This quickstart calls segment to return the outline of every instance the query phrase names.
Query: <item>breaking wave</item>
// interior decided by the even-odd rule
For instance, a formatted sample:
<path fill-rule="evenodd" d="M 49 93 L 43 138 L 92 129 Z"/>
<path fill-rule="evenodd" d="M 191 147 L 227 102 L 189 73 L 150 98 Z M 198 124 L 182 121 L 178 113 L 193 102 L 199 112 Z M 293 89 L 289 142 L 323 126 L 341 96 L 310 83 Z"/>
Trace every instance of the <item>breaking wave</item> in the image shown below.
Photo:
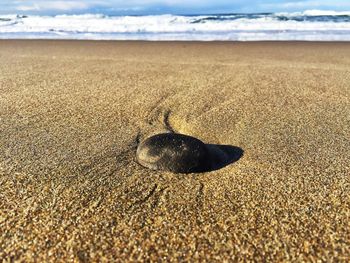
<path fill-rule="evenodd" d="M 295 40 L 338 41 L 350 41 L 350 12 L 308 10 L 304 12 L 290 13 L 270 13 L 236 14 L 194 15 L 160 15 L 138 16 L 109 16 L 100 14 L 42 16 L 0 15 L 0 39 L 79 39 L 112 40 L 198 40 L 202 41 L 223 40 L 253 41 L 260 40 Z"/>

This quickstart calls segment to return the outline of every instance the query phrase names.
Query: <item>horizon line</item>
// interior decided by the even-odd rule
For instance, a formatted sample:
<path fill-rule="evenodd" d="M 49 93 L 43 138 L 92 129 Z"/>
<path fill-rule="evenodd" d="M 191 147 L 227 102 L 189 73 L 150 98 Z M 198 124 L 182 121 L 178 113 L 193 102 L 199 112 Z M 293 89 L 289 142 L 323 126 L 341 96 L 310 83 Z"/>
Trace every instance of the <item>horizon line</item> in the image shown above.
<path fill-rule="evenodd" d="M 210 15 L 223 15 L 221 16 L 230 15 L 246 15 L 253 14 L 260 15 L 279 14 L 283 14 L 304 13 L 309 11 L 318 12 L 316 11 L 323 12 L 346 13 L 348 13 L 347 16 L 350 16 L 350 10 L 345 10 L 341 11 L 337 10 L 327 10 L 311 9 L 307 9 L 302 11 L 294 11 L 262 12 L 224 12 L 202 13 L 201 12 L 195 13 L 173 13 L 169 12 L 161 13 L 154 13 L 136 14 L 132 13 L 128 14 L 121 14 L 105 12 L 80 12 L 74 13 L 66 12 L 68 13 L 46 14 L 28 14 L 19 12 L 17 13 L 0 13 L 0 15 L 14 15 L 23 17 L 34 16 L 52 16 L 50 17 L 66 15 L 68 16 L 91 15 L 117 16 L 153 16 L 168 15 L 187 16 Z M 319 14 L 319 16 L 334 16 L 334 14 Z"/>

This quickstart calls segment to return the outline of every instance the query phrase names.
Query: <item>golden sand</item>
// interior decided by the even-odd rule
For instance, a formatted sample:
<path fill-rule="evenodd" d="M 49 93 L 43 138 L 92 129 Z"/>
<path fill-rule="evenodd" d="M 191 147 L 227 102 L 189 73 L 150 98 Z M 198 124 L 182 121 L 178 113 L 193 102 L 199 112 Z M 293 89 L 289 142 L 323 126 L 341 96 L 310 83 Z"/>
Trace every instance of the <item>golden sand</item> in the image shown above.
<path fill-rule="evenodd" d="M 236 43 L 136 42 L 42 41 L 0 41 L 0 257 L 6 260 L 39 261 L 109 261 L 113 259 L 140 261 L 177 261 L 205 259 L 220 262 L 224 260 L 288 261 L 317 260 L 350 260 L 350 43 Z M 231 145 L 242 148 L 245 154 L 237 161 L 219 170 L 205 173 L 184 175 L 149 170 L 135 163 L 135 151 L 140 140 L 169 128 L 198 138 L 207 143 Z"/>

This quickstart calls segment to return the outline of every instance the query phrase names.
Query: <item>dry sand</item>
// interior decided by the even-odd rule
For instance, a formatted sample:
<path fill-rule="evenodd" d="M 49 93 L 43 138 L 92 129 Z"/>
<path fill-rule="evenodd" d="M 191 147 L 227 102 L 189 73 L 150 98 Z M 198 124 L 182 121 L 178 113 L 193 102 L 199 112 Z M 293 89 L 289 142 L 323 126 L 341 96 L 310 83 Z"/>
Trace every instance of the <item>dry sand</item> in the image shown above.
<path fill-rule="evenodd" d="M 350 254 L 350 43 L 188 43 L 56 41 L 0 41 L 0 257 L 6 260 L 39 261 L 107 261 L 111 259 L 141 261 L 177 261 L 205 259 L 209 261 L 238 260 L 274 261 L 335 260 L 349 261 Z M 149 170 L 135 163 L 136 146 L 140 140 L 168 128 L 199 138 L 207 143 L 233 145 L 245 151 L 239 160 L 219 170 L 205 173 L 184 175 Z"/>

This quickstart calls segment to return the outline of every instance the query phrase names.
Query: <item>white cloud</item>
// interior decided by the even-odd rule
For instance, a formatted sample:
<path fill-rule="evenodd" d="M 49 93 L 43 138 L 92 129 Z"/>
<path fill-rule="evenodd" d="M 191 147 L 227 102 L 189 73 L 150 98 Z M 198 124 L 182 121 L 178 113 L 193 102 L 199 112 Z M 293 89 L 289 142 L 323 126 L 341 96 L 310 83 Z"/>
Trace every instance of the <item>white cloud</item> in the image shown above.
<path fill-rule="evenodd" d="M 40 7 L 36 4 L 32 4 L 34 5 L 21 5 L 16 7 L 16 10 L 21 11 L 35 11 L 40 10 Z"/>
<path fill-rule="evenodd" d="M 346 0 L 325 0 L 321 1 L 317 0 L 302 0 L 298 1 L 287 1 L 283 2 L 281 1 L 279 2 L 263 3 L 259 5 L 262 8 L 274 10 L 278 9 L 293 10 L 303 10 L 313 8 L 325 8 L 330 9 L 334 8 L 339 9 L 348 9 L 350 6 L 350 1 Z"/>
<path fill-rule="evenodd" d="M 90 7 L 99 6 L 112 7 L 116 9 L 141 7 L 154 6 L 172 6 L 189 7 L 193 6 L 197 7 L 221 5 L 230 3 L 230 0 L 189 0 L 185 1 L 177 0 L 84 0 L 86 1 L 80 0 L 28 0 L 30 1 L 22 0 L 17 0 L 13 2 L 16 6 L 17 10 L 25 11 L 36 10 L 36 11 L 43 10 L 61 10 L 63 11 L 75 9 L 86 9 Z M 235 5 L 245 1 L 244 0 L 236 0 L 231 3 Z M 4 0 L 5 2 L 11 0 Z"/>
<path fill-rule="evenodd" d="M 283 7 L 288 8 L 295 8 L 312 7 L 317 7 L 326 5 L 337 6 L 345 4 L 343 3 L 337 3 L 333 1 L 322 1 L 324 2 L 316 1 L 299 1 L 295 2 L 288 2 L 280 5 Z"/>
<path fill-rule="evenodd" d="M 165 8 L 168 10 L 185 9 L 189 10 L 194 9 L 200 9 L 218 6 L 229 3 L 235 5 L 243 2 L 246 0 L 235 0 L 231 3 L 229 2 L 233 0 L 189 0 L 185 1 L 177 0 L 13 0 L 0 0 L 1 1 L 10 2 L 5 8 L 9 10 L 13 9 L 17 11 L 28 13 L 60 13 L 85 11 L 90 12 L 96 10 L 100 10 L 97 12 L 102 12 L 106 10 L 118 12 L 140 12 L 147 9 L 154 10 L 161 10 Z M 1 10 L 2 3 L 0 3 L 0 14 Z M 2 11 L 5 12 L 4 8 Z"/>
<path fill-rule="evenodd" d="M 81 1 L 46 1 L 44 2 L 39 2 L 33 3 L 29 5 L 20 5 L 15 8 L 19 11 L 34 11 L 51 10 L 68 11 L 74 9 L 82 10 L 83 9 L 87 9 L 91 6 Z"/>
<path fill-rule="evenodd" d="M 178 12 L 182 13 L 209 12 L 248 12 L 301 11 L 309 9 L 336 10 L 348 10 L 350 6 L 350 0 L 249 0 L 251 1 L 243 0 L 0 0 L 0 13 L 21 12 L 31 14 L 49 14 L 72 13 L 94 12 L 119 13 L 147 13 Z"/>

